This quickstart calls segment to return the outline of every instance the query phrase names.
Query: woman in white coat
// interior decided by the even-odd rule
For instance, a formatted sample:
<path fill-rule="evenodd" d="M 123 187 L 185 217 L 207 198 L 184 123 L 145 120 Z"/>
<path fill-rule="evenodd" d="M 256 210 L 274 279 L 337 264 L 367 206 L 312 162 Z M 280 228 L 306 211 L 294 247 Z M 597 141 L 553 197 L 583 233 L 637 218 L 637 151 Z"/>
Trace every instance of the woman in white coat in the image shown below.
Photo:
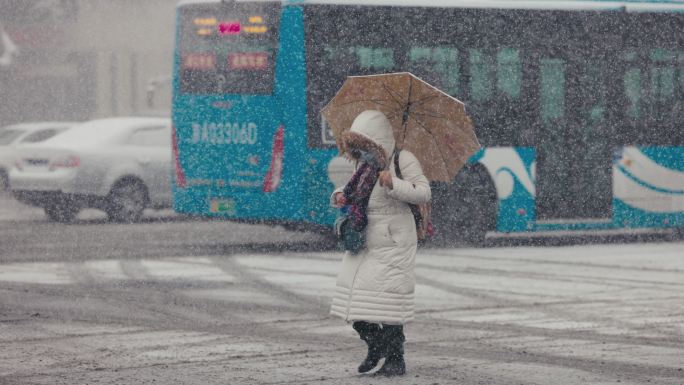
<path fill-rule="evenodd" d="M 360 113 L 343 139 L 346 153 L 358 154 L 359 150 L 384 155 L 383 164 L 388 165 L 379 175 L 370 195 L 367 208 L 366 247 L 358 254 L 345 253 L 332 302 L 331 313 L 353 323 L 354 328 L 368 345 L 368 355 L 359 367 L 359 372 L 367 372 L 374 368 L 382 357 L 386 358 L 382 368 L 376 373 L 389 376 L 405 374 L 405 365 L 403 355 L 403 325 L 414 318 L 414 298 L 415 280 L 414 273 L 417 238 L 415 221 L 408 203 L 417 204 L 428 202 L 431 198 L 429 183 L 423 173 L 419 162 L 413 154 L 405 150 L 400 151 L 398 162 L 402 178 L 398 178 L 394 169 L 395 143 L 390 123 L 381 111 L 370 110 Z M 342 187 L 333 192 L 331 200 L 333 206 L 340 207 L 346 203 Z"/>

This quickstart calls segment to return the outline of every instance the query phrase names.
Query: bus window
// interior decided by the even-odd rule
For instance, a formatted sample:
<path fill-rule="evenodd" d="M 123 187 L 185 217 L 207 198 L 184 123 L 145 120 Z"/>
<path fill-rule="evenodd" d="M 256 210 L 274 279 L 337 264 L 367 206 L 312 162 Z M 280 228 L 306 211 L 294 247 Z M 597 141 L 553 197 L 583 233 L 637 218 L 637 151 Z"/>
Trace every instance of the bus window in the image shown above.
<path fill-rule="evenodd" d="M 360 68 L 367 69 L 389 70 L 395 67 L 394 58 L 394 50 L 391 48 L 356 47 L 355 47 L 351 49 L 357 54 L 358 62 Z"/>
<path fill-rule="evenodd" d="M 490 99 L 492 95 L 492 75 L 493 69 L 491 57 L 485 53 L 483 49 L 469 49 L 469 56 L 470 80 L 470 97 L 475 101 L 485 101 Z"/>
<path fill-rule="evenodd" d="M 415 46 L 410 48 L 409 53 L 409 70 L 417 76 L 445 92 L 454 96 L 458 94 L 460 77 L 458 49 L 449 47 L 437 47 Z"/>
<path fill-rule="evenodd" d="M 682 136 L 677 126 L 684 118 L 684 102 L 681 83 L 682 61 L 680 57 L 684 56 L 674 50 L 659 48 L 653 48 L 644 50 L 629 50 L 624 55 L 626 67 L 623 76 L 623 88 L 625 103 L 623 110 L 627 119 L 627 126 L 630 134 L 623 139 L 624 144 L 639 145 L 667 145 L 681 142 Z"/>
<path fill-rule="evenodd" d="M 395 67 L 394 60 L 394 50 L 391 48 L 380 48 L 364 46 L 356 46 L 344 47 L 327 45 L 323 47 L 325 54 L 324 61 L 330 63 L 334 62 L 344 68 L 355 70 L 390 70 Z"/>
<path fill-rule="evenodd" d="M 520 96 L 522 85 L 522 64 L 519 50 L 515 48 L 504 47 L 499 49 L 496 55 L 496 67 L 493 66 L 493 56 L 481 49 L 473 49 L 469 50 L 470 77 L 470 88 L 471 98 L 476 101 L 484 101 L 492 99 L 493 95 L 493 85 L 494 75 L 496 78 L 496 83 L 497 97 L 506 97 L 510 99 L 515 99 Z"/>
<path fill-rule="evenodd" d="M 565 64 L 563 60 L 559 59 L 542 59 L 540 63 L 541 80 L 540 85 L 540 104 L 541 118 L 543 122 L 547 123 L 555 119 L 563 118 L 565 106 Z"/>
<path fill-rule="evenodd" d="M 627 116 L 631 118 L 639 118 L 641 113 L 640 106 L 642 96 L 641 89 L 641 85 L 642 79 L 641 74 L 641 70 L 638 66 L 636 52 L 632 51 L 625 54 L 624 56 L 627 63 L 623 81 L 625 95 L 627 100 L 626 111 Z"/>
<path fill-rule="evenodd" d="M 467 50 L 468 56 L 464 65 L 467 69 L 468 93 L 464 101 L 475 122 L 478 137 L 483 145 L 530 145 L 533 140 L 532 124 L 530 124 L 532 117 L 528 107 L 530 95 L 524 100 L 520 100 L 524 90 L 523 63 L 525 52 L 521 49 L 508 46 L 501 46 L 497 48 L 476 47 Z"/>
<path fill-rule="evenodd" d="M 676 129 L 681 129 L 678 125 L 675 98 L 675 73 L 677 62 L 677 56 L 674 51 L 660 48 L 655 48 L 650 50 L 648 57 L 649 66 L 647 88 L 648 102 L 648 118 L 646 124 L 646 128 L 647 137 L 641 139 L 643 144 L 670 144 L 674 142 L 670 139 L 677 135 L 670 132 Z"/>
<path fill-rule="evenodd" d="M 501 48 L 497 55 L 497 89 L 504 95 L 512 99 L 518 98 L 521 92 L 522 76 L 522 68 L 519 50 L 512 48 Z"/>
<path fill-rule="evenodd" d="M 657 104 L 664 103 L 668 103 L 674 95 L 674 76 L 675 72 L 674 61 L 675 56 L 674 52 L 661 49 L 655 49 L 651 51 L 650 57 L 654 67 L 651 68 L 651 80 L 650 85 L 652 98 L 652 102 Z"/>
<path fill-rule="evenodd" d="M 280 5 L 274 2 L 232 3 L 223 3 L 220 7 L 205 4 L 189 5 L 181 8 L 180 67 L 180 93 L 205 94 L 270 94 L 273 88 L 275 60 L 278 44 L 279 15 Z"/>

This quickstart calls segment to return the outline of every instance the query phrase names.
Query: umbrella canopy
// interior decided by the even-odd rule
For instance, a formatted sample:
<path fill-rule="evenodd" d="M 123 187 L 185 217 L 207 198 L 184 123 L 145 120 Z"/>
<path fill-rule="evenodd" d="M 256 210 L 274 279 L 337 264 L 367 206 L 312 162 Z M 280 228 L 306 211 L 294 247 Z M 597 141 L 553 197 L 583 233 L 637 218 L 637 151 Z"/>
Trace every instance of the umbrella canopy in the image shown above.
<path fill-rule="evenodd" d="M 410 151 L 417 157 L 427 178 L 432 181 L 451 181 L 466 162 L 480 147 L 471 119 L 466 115 L 464 103 L 423 81 L 410 73 L 393 73 L 377 75 L 348 77 L 333 99 L 323 108 L 322 113 L 334 136 L 341 151 L 346 147 L 341 141 L 343 131 L 349 130 L 356 116 L 366 110 L 379 110 L 386 115 L 392 126 L 397 147 Z"/>

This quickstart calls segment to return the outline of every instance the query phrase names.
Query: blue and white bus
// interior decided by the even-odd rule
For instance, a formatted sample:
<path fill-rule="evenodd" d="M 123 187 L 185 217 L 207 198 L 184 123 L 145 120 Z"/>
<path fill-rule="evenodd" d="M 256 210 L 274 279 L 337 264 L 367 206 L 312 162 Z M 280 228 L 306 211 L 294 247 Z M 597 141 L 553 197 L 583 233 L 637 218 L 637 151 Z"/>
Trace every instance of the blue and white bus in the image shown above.
<path fill-rule="evenodd" d="M 182 0 L 178 6 L 173 85 L 174 156 L 175 160 L 174 207 L 179 213 L 277 223 L 331 225 L 337 212 L 329 206 L 328 196 L 350 171 L 349 164 L 340 157 L 320 112 L 342 84 L 346 76 L 409 71 L 465 102 L 483 147 L 452 182 L 433 185 L 433 218 L 441 240 L 464 236 L 478 241 L 489 235 L 551 231 L 599 231 L 640 228 L 665 230 L 684 226 L 684 1 L 478 1 L 438 0 L 300 1 Z"/>

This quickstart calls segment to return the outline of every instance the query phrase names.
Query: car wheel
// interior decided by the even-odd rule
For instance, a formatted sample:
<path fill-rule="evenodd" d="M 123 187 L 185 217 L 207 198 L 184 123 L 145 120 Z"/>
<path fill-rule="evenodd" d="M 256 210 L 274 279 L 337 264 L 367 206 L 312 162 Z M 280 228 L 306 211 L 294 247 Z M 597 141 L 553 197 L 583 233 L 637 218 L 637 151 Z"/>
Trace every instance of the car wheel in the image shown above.
<path fill-rule="evenodd" d="M 60 199 L 48 203 L 44 206 L 44 210 L 49 220 L 56 222 L 65 223 L 69 223 L 73 221 L 78 214 L 80 210 L 79 205 L 75 202 L 69 199 Z"/>
<path fill-rule="evenodd" d="M 107 213 L 110 220 L 118 222 L 124 222 L 129 223 L 138 221 L 142 216 L 144 210 L 147 204 L 147 188 L 139 181 L 132 180 L 119 183 L 112 189 L 109 195 Z"/>
<path fill-rule="evenodd" d="M 433 203 L 433 219 L 436 229 L 435 244 L 451 247 L 464 244 L 480 246 L 484 244 L 486 232 L 495 229 L 497 207 L 496 192 L 494 184 L 486 171 L 472 168 L 458 175 L 453 184 L 444 184 L 433 187 L 434 196 Z"/>

